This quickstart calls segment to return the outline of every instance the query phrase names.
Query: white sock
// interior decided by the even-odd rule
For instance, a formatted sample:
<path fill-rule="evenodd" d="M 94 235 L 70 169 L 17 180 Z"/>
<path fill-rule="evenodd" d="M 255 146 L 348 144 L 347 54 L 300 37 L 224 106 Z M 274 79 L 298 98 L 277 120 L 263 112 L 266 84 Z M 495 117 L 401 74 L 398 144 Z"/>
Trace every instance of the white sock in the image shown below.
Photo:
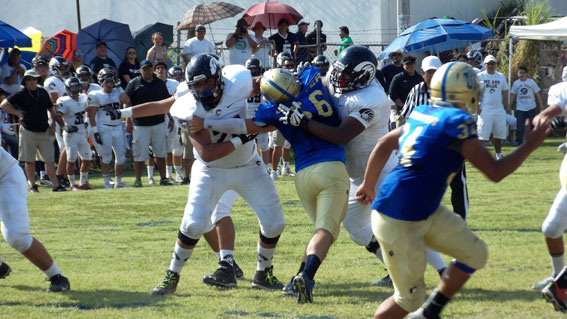
<path fill-rule="evenodd" d="M 503 157 L 502 153 L 496 153 L 496 156 L 499 157 Z"/>
<path fill-rule="evenodd" d="M 68 178 L 71 186 L 75 185 L 76 184 L 75 181 L 75 176 L 74 174 L 72 175 L 68 175 Z"/>
<path fill-rule="evenodd" d="M 179 178 L 183 178 L 183 175 L 182 166 L 174 166 L 174 169 L 177 177 Z"/>
<path fill-rule="evenodd" d="M 220 255 L 220 259 L 228 261 L 231 265 L 234 265 L 234 250 L 227 250 L 221 249 L 219 253 Z"/>
<path fill-rule="evenodd" d="M 442 269 L 447 267 L 447 265 L 441 256 L 439 252 L 428 249 L 426 249 L 426 258 L 428 263 L 432 266 L 438 271 Z"/>
<path fill-rule="evenodd" d="M 122 181 L 122 176 L 116 175 L 115 174 L 116 182 L 117 183 L 121 183 Z"/>
<path fill-rule="evenodd" d="M 284 169 L 288 169 L 289 167 L 289 162 L 284 161 Z"/>
<path fill-rule="evenodd" d="M 221 258 L 221 256 L 220 251 L 213 251 L 219 261 Z"/>
<path fill-rule="evenodd" d="M 88 178 L 88 172 L 80 172 L 80 185 L 82 185 L 87 184 Z"/>
<path fill-rule="evenodd" d="M 258 242 L 257 247 L 258 253 L 258 257 L 257 270 L 261 270 L 262 271 L 268 268 L 272 265 L 272 261 L 275 250 L 275 248 L 266 248 L 262 247 Z"/>
<path fill-rule="evenodd" d="M 104 182 L 105 185 L 110 185 L 110 176 L 108 175 L 102 175 Z"/>
<path fill-rule="evenodd" d="M 554 275 L 558 274 L 562 269 L 564 266 L 564 255 L 562 254 L 560 255 L 550 255 L 552 264 L 553 272 Z"/>
<path fill-rule="evenodd" d="M 383 263 L 384 263 L 384 260 L 382 254 L 380 246 L 376 251 L 375 254 L 379 260 Z"/>
<path fill-rule="evenodd" d="M 40 178 L 46 178 L 44 177 L 48 175 L 47 174 L 46 171 L 40 171 Z"/>
<path fill-rule="evenodd" d="M 172 258 L 169 269 L 170 270 L 178 274 L 180 273 L 183 267 L 192 254 L 193 253 L 193 249 L 186 249 L 182 247 L 178 244 L 176 243 L 172 257 Z"/>
<path fill-rule="evenodd" d="M 166 165 L 166 178 L 170 178 L 172 177 L 173 167 L 171 166 Z"/>
<path fill-rule="evenodd" d="M 47 277 L 50 278 L 56 275 L 61 274 L 62 274 L 55 261 L 53 261 L 53 264 L 46 270 L 44 272 Z"/>
<path fill-rule="evenodd" d="M 154 167 L 153 165 L 149 165 L 148 167 L 147 165 L 148 180 L 151 177 L 153 177 Z"/>

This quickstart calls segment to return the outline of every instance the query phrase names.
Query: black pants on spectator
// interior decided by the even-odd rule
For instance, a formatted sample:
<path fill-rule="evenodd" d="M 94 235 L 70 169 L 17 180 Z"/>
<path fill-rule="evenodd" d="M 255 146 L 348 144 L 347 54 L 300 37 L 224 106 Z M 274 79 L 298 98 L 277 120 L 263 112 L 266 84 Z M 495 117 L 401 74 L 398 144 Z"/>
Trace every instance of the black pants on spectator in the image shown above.
<path fill-rule="evenodd" d="M 465 165 L 464 162 L 461 168 L 455 175 L 450 184 L 451 190 L 451 202 L 453 207 L 453 211 L 459 215 L 465 220 L 468 212 L 469 206 L 468 191 L 467 187 Z"/>

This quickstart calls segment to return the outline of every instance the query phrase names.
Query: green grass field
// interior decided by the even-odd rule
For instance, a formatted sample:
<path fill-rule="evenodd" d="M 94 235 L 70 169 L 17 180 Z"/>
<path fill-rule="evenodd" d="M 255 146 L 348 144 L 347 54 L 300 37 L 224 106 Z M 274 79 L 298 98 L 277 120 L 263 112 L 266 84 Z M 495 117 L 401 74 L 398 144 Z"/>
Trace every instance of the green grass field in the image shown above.
<path fill-rule="evenodd" d="M 197 246 L 193 255 L 182 272 L 177 292 L 172 296 L 164 298 L 151 298 L 149 292 L 161 279 L 168 266 L 187 197 L 187 186 L 162 187 L 145 185 L 140 189 L 103 190 L 100 174 L 92 174 L 90 180 L 96 190 L 53 194 L 48 188 L 41 188 L 39 194 L 29 194 L 29 206 L 32 234 L 43 242 L 71 282 L 71 290 L 60 294 L 46 293 L 45 275 L 4 242 L 0 243 L 0 254 L 12 268 L 12 274 L 0 282 L 0 318 L 300 318 L 304 319 L 359 318 L 371 317 L 379 303 L 393 293 L 392 289 L 368 286 L 370 282 L 386 275 L 383 267 L 374 256 L 352 242 L 344 229 L 317 273 L 313 304 L 298 305 L 295 299 L 285 297 L 279 292 L 269 292 L 252 289 L 251 284 L 256 265 L 257 220 L 244 201 L 238 199 L 232 213 L 236 229 L 236 259 L 244 271 L 246 279 L 238 282 L 238 289 L 222 290 L 209 287 L 202 283 L 202 276 L 213 272 L 217 266 L 216 258 L 203 239 Z M 486 267 L 475 274 L 463 290 L 449 305 L 443 313 L 444 318 L 564 318 L 529 287 L 552 271 L 541 231 L 541 225 L 559 187 L 558 170 L 563 156 L 555 151 L 560 139 L 550 138 L 517 172 L 499 184 L 490 182 L 471 166 L 467 165 L 471 209 L 467 224 L 489 245 L 489 260 Z M 300 205 L 293 183 L 293 178 L 286 177 L 276 181 L 287 224 L 274 257 L 274 272 L 286 284 L 296 271 L 305 247 L 313 231 L 311 223 Z M 438 274 L 429 266 L 425 277 L 429 290 L 437 284 Z M 133 184 L 133 178 L 130 171 L 126 183 Z M 506 147 L 503 154 L 511 153 L 512 148 Z"/>

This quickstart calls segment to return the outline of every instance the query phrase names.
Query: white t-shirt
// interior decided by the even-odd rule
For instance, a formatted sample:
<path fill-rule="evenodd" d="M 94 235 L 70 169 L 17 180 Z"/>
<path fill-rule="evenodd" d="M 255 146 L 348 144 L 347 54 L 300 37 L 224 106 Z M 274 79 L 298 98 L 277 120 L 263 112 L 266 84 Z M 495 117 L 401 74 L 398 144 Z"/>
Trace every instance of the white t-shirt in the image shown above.
<path fill-rule="evenodd" d="M 260 48 L 255 52 L 257 53 L 253 53 L 252 56 L 257 58 L 259 59 L 261 63 L 261 67 L 267 69 L 271 68 L 271 54 L 270 56 L 272 46 L 270 41 L 265 37 L 260 38 L 260 39 L 255 37 L 254 35 L 251 35 L 252 40 L 253 40 L 258 44 L 259 44 L 264 40 L 268 41 L 267 42 L 265 46 Z"/>
<path fill-rule="evenodd" d="M 183 55 L 187 54 L 189 59 L 193 56 L 202 53 L 208 53 L 215 54 L 215 49 L 213 43 L 206 39 L 200 40 L 196 37 L 187 40 L 184 45 L 183 50 Z"/>
<path fill-rule="evenodd" d="M 482 112 L 489 111 L 504 111 L 504 107 L 502 99 L 502 92 L 509 89 L 505 76 L 501 72 L 496 72 L 491 75 L 484 71 L 478 74 L 479 79 L 481 84 L 482 94 L 482 100 L 481 104 L 482 108 Z"/>
<path fill-rule="evenodd" d="M 8 85 L 5 81 L 6 78 L 10 77 L 16 68 L 11 66 L 7 63 L 2 66 L 0 74 L 0 83 L 2 83 L 0 86 L 2 89 L 11 94 L 20 91 L 22 87 L 21 84 L 22 79 L 24 74 L 22 73 L 17 76 L 16 77 L 12 85 Z M 22 64 L 18 65 L 25 69 L 25 66 Z"/>
<path fill-rule="evenodd" d="M 240 118 L 246 118 L 246 100 L 252 91 L 252 79 L 250 71 L 243 66 L 239 65 L 230 65 L 222 69 L 225 86 L 222 96 L 217 106 L 211 110 L 205 110 L 201 103 L 195 100 L 193 94 L 183 94 L 184 89 L 181 85 L 175 96 L 176 100 L 169 111 L 172 116 L 182 120 L 190 120 L 194 114 L 204 119 L 209 118 L 222 119 L 239 117 Z M 219 159 L 210 162 L 206 162 L 201 159 L 196 149 L 194 149 L 195 158 L 210 167 L 231 168 L 244 165 L 256 156 L 256 143 L 246 143 L 231 153 Z M 209 130 L 210 138 L 213 143 L 229 141 L 233 136 L 224 133 L 214 132 Z"/>
<path fill-rule="evenodd" d="M 250 58 L 252 54 L 252 49 L 248 42 L 247 37 L 238 37 L 231 48 L 229 48 L 229 60 L 228 65 L 235 64 L 245 65 L 246 60 Z M 232 37 L 234 33 L 229 33 L 226 40 L 228 40 Z"/>
<path fill-rule="evenodd" d="M 514 82 L 511 89 L 512 94 L 516 95 L 516 110 L 523 111 L 528 111 L 536 108 L 535 94 L 541 91 L 536 82 L 529 78 L 525 80 L 527 81 L 522 81 L 519 79 Z"/>
<path fill-rule="evenodd" d="M 548 95 L 548 105 L 557 105 L 561 108 L 564 113 L 566 108 L 567 102 L 567 82 L 561 82 L 559 83 L 554 85 L 549 88 Z"/>

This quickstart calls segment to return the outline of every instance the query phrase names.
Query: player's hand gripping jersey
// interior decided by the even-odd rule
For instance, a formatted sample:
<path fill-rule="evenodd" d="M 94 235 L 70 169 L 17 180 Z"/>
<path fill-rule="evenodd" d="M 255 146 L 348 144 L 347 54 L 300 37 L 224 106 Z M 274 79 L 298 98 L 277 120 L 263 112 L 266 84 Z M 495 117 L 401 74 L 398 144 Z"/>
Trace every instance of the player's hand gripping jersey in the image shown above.
<path fill-rule="evenodd" d="M 440 106 L 422 105 L 415 108 L 402 130 L 402 134 L 399 141 L 399 147 L 398 164 L 386 178 L 380 188 L 380 192 L 372 204 L 372 208 L 390 217 L 402 220 L 416 221 L 425 219 L 439 207 L 444 193 L 451 180 L 463 163 L 464 158 L 460 155 L 460 150 L 463 140 L 477 138 L 476 125 L 471 116 L 466 112 L 456 108 Z"/>
<path fill-rule="evenodd" d="M 259 125 L 271 125 L 276 126 L 292 146 L 296 159 L 296 173 L 304 168 L 313 164 L 325 161 L 338 161 L 345 162 L 345 155 L 343 146 L 324 141 L 313 135 L 300 129 L 289 125 L 285 125 L 278 120 L 284 115 L 278 109 L 278 105 L 270 104 L 261 104 L 258 108 L 254 121 Z M 301 82 L 302 88 L 298 96 L 294 101 L 298 103 L 306 116 L 328 125 L 337 126 L 340 124 L 339 114 L 331 104 L 331 100 L 326 88 L 322 83 L 319 69 L 315 67 L 305 67 L 297 76 Z M 291 107 L 291 102 L 284 104 Z"/>

